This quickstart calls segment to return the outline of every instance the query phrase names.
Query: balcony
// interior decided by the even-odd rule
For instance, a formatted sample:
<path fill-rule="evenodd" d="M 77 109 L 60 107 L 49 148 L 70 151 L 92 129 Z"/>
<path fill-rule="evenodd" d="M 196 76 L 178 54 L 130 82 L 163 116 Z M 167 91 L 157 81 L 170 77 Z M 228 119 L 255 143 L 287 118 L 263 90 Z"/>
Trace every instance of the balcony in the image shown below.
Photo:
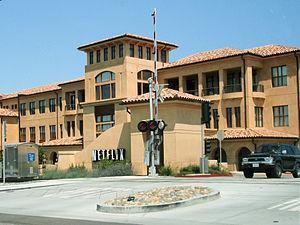
<path fill-rule="evenodd" d="M 65 107 L 66 112 L 67 111 L 74 110 L 76 109 L 76 105 L 74 104 L 67 104 Z"/>
<path fill-rule="evenodd" d="M 264 85 L 258 84 L 253 84 L 253 92 L 262 92 L 263 94 L 264 90 Z"/>
<path fill-rule="evenodd" d="M 219 87 L 210 87 L 208 88 L 204 88 L 203 90 L 203 94 L 204 96 L 219 95 Z"/>
<path fill-rule="evenodd" d="M 240 84 L 235 84 L 233 85 L 228 85 L 224 86 L 224 93 L 230 93 L 241 92 L 242 90 L 242 85 Z"/>

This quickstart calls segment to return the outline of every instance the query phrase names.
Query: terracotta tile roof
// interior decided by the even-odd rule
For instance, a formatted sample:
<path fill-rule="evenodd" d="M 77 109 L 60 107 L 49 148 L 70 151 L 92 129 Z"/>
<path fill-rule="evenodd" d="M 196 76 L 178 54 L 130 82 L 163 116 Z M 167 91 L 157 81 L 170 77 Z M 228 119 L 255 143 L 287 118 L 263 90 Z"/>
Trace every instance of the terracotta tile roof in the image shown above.
<path fill-rule="evenodd" d="M 46 147 L 49 146 L 47 147 L 54 146 L 69 146 L 82 145 L 83 138 L 81 137 L 77 138 L 73 137 L 71 138 L 67 138 L 52 140 L 45 142 L 44 142 L 39 145 Z"/>
<path fill-rule="evenodd" d="M 161 70 L 173 67 L 187 65 L 195 63 L 199 63 L 214 60 L 241 55 L 248 55 L 246 54 L 255 55 L 261 57 L 266 57 L 283 54 L 295 52 L 300 52 L 300 48 L 291 47 L 279 45 L 265 45 L 267 46 L 263 46 L 244 50 L 241 50 L 233 48 L 226 48 L 218 49 L 210 51 L 197 53 L 178 60 L 172 63 L 168 64 L 162 68 L 158 69 Z"/>
<path fill-rule="evenodd" d="M 209 102 L 209 100 L 203 98 L 198 96 L 192 95 L 187 93 L 179 92 L 179 91 L 167 88 L 164 88 L 161 93 L 161 95 L 166 101 L 169 100 L 182 100 L 192 102 Z M 149 93 L 147 93 L 134 97 L 130 97 L 122 101 L 124 105 L 125 104 L 131 104 L 148 102 L 149 100 Z M 153 97 L 154 99 L 154 95 L 153 93 Z"/>
<path fill-rule="evenodd" d="M 236 139 L 255 138 L 300 138 L 296 135 L 293 135 L 276 131 L 262 128 L 255 128 L 257 129 L 252 128 L 248 128 L 246 129 L 230 129 L 224 130 L 225 138 L 226 139 Z M 205 138 L 208 139 L 217 139 L 217 131 L 215 130 L 205 130 Z"/>
<path fill-rule="evenodd" d="M 129 38 L 138 39 L 153 43 L 153 39 L 151 38 L 146 37 L 133 34 L 125 33 L 120 35 L 119 35 L 104 39 L 100 40 L 78 47 L 78 50 L 82 50 L 82 51 L 86 50 L 86 48 L 92 47 L 92 46 L 101 44 L 107 42 L 112 41 L 117 39 L 126 38 L 126 37 Z M 175 44 L 169 42 L 163 41 L 158 40 L 157 43 L 160 44 L 167 45 L 170 47 L 176 48 L 179 47 Z"/>
<path fill-rule="evenodd" d="M 12 110 L 8 109 L 4 109 L 0 108 L 0 117 L 18 117 L 18 113 Z"/>
<path fill-rule="evenodd" d="M 67 81 L 62 82 L 58 83 L 59 86 L 62 85 L 73 83 L 82 81 L 86 80 L 85 79 L 84 75 L 83 77 L 81 77 Z"/>
<path fill-rule="evenodd" d="M 248 52 L 259 56 L 266 57 L 281 54 L 289 53 L 293 52 L 300 51 L 300 48 L 291 47 L 279 45 L 267 45 L 265 46 L 257 47 L 245 50 L 245 52 Z"/>
<path fill-rule="evenodd" d="M 2 97 L 3 101 L 4 99 L 15 98 L 19 95 L 30 95 L 37 94 L 45 92 L 61 90 L 61 87 L 58 85 L 61 85 L 76 82 L 84 80 L 84 77 L 80 77 L 72 80 L 59 83 L 53 84 L 37 87 L 32 88 L 23 90 L 16 92 L 17 93 L 3 95 Z"/>

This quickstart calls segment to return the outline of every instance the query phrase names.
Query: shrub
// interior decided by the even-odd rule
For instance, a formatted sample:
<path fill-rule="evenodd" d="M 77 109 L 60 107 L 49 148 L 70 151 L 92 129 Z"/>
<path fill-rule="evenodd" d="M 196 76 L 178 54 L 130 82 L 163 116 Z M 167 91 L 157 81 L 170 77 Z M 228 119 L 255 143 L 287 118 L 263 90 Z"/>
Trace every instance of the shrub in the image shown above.
<path fill-rule="evenodd" d="M 91 176 L 89 172 L 85 167 L 84 164 L 80 165 L 75 165 L 75 166 L 72 164 L 69 169 L 65 170 L 46 170 L 44 173 L 41 177 L 43 179 L 55 179 L 74 178 L 80 178 L 87 177 Z"/>
<path fill-rule="evenodd" d="M 217 165 L 212 165 L 214 166 L 210 166 L 209 169 L 209 173 L 212 174 L 217 174 L 226 175 L 230 174 L 229 170 L 227 168 L 221 167 Z"/>
<path fill-rule="evenodd" d="M 172 176 L 174 173 L 171 167 L 169 166 L 161 166 L 159 169 L 159 175 L 164 176 Z"/>
<path fill-rule="evenodd" d="M 95 167 L 97 168 L 93 168 L 92 176 L 95 177 L 114 176 L 128 176 L 133 174 L 131 167 L 131 164 L 127 162 L 120 162 L 106 161 L 108 162 L 98 163 Z"/>
<path fill-rule="evenodd" d="M 181 168 L 179 172 L 179 175 L 193 174 L 200 173 L 200 169 L 199 165 L 189 165 L 189 166 Z"/>

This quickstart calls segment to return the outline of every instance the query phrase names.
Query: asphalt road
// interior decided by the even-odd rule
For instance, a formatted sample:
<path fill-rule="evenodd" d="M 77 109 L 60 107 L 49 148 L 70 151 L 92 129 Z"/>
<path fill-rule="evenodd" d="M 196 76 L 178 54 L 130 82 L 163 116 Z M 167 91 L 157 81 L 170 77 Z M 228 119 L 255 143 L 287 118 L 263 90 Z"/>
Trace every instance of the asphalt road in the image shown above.
<path fill-rule="evenodd" d="M 278 224 L 283 225 L 300 225 L 300 179 L 293 179 L 291 175 L 285 175 L 280 179 L 266 179 L 264 175 L 259 174 L 252 179 L 246 179 L 241 176 L 217 178 L 168 178 L 126 177 L 83 179 L 77 179 L 61 185 L 30 189 L 0 192 L 0 224 L 73 224 L 142 224 L 175 224 L 184 225 L 188 224 L 207 225 L 251 225 L 255 224 L 260 225 Z M 201 204 L 158 212 L 134 214 L 114 214 L 96 212 L 96 204 L 102 201 L 122 195 L 129 194 L 133 192 L 161 186 L 169 186 L 171 185 L 201 185 L 213 188 L 221 192 L 221 198 Z M 16 214 L 16 216 L 6 214 Z"/>

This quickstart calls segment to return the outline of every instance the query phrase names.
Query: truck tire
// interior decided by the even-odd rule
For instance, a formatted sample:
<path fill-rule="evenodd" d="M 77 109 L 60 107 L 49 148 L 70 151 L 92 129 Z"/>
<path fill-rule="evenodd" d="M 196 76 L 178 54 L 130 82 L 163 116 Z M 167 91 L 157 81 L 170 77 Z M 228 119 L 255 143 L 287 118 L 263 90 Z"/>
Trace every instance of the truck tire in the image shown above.
<path fill-rule="evenodd" d="M 300 165 L 298 162 L 295 166 L 295 169 L 292 173 L 293 177 L 296 178 L 300 178 Z"/>
<path fill-rule="evenodd" d="M 276 163 L 274 169 L 273 167 L 272 176 L 274 178 L 281 178 L 282 173 L 282 169 L 280 163 Z"/>
<path fill-rule="evenodd" d="M 267 178 L 273 178 L 273 176 L 272 171 L 266 171 L 266 174 Z"/>
<path fill-rule="evenodd" d="M 249 169 L 247 169 L 243 171 L 245 178 L 253 178 L 254 174 L 254 171 Z"/>

